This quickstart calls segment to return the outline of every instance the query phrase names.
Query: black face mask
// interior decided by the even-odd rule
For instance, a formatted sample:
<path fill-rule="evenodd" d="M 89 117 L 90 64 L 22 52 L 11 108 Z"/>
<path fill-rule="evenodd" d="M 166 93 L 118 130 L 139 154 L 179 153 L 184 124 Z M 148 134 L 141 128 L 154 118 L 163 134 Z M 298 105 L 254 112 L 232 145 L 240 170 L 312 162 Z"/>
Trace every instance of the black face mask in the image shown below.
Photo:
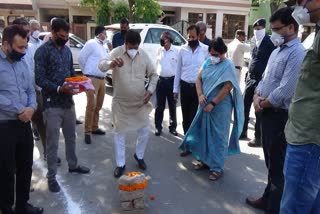
<path fill-rule="evenodd" d="M 161 39 L 160 40 L 160 45 L 163 47 L 165 44 L 165 40 Z"/>
<path fill-rule="evenodd" d="M 188 45 L 192 48 L 194 48 L 198 46 L 199 45 L 199 41 L 197 40 L 190 40 L 189 42 L 188 40 Z"/>
<path fill-rule="evenodd" d="M 18 52 L 12 48 L 12 50 L 9 54 L 8 52 L 8 56 L 11 60 L 15 61 L 19 62 L 17 61 L 22 61 L 20 60 L 24 57 L 25 53 L 22 53 Z"/>
<path fill-rule="evenodd" d="M 122 30 L 120 31 L 122 36 L 124 36 L 127 32 L 127 30 Z"/>
<path fill-rule="evenodd" d="M 63 39 L 59 37 L 56 39 L 56 44 L 61 47 L 63 47 L 68 41 L 68 39 Z"/>

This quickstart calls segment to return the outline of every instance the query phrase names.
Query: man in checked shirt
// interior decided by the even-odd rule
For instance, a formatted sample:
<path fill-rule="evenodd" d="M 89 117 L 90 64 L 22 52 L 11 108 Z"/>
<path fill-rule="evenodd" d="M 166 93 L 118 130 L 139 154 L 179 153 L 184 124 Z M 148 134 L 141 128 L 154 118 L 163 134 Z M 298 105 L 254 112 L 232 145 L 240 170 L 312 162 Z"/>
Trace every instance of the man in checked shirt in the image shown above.
<path fill-rule="evenodd" d="M 254 105 L 256 112 L 261 112 L 261 121 L 260 125 L 261 133 L 261 140 L 264 152 L 265 160 L 268 171 L 268 184 L 262 197 L 258 199 L 247 198 L 246 203 L 253 207 L 264 210 L 266 213 L 275 214 L 279 213 L 280 203 L 284 185 L 283 169 L 287 144 L 284 132 L 285 126 L 288 119 L 288 110 L 297 82 L 300 69 L 304 56 L 304 48 L 297 37 L 298 25 L 291 15 L 294 10 L 288 7 L 280 9 L 273 14 L 270 19 L 272 33 L 271 40 L 277 48 L 272 52 L 265 70 L 263 78 L 256 89 L 254 97 Z"/>

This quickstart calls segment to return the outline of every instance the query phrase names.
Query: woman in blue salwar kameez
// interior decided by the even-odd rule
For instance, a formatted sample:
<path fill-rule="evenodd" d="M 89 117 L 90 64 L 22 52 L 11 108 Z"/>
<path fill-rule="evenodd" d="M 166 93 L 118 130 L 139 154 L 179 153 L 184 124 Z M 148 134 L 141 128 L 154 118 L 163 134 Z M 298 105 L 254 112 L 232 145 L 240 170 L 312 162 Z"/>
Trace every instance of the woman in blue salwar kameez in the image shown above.
<path fill-rule="evenodd" d="M 196 115 L 184 139 L 179 148 L 185 151 L 190 151 L 199 161 L 195 169 L 210 168 L 209 180 L 218 180 L 223 174 L 225 156 L 240 153 L 239 140 L 238 140 L 242 130 L 244 120 L 243 105 L 243 100 L 238 82 L 236 76 L 235 67 L 232 61 L 226 58 L 227 48 L 221 37 L 213 40 L 209 47 L 209 51 L 211 55 L 204 63 L 198 75 L 196 83 L 197 91 L 199 98 L 199 107 Z M 232 113 L 233 111 L 234 121 L 232 131 L 230 136 L 230 130 Z"/>

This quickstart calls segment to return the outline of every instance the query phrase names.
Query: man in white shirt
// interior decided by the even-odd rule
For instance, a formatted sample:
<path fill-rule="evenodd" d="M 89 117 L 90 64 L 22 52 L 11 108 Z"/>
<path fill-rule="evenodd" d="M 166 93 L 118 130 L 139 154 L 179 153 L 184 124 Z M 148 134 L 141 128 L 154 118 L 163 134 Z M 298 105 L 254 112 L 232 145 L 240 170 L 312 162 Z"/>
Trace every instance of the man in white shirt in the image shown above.
<path fill-rule="evenodd" d="M 78 61 L 84 75 L 90 78 L 95 88 L 95 92 L 93 91 L 87 91 L 87 105 L 85 115 L 85 124 L 84 122 L 85 130 L 85 144 L 91 144 L 91 134 L 104 135 L 106 132 L 99 128 L 98 124 L 99 120 L 99 112 L 102 108 L 105 95 L 105 75 L 98 67 L 99 63 L 102 59 L 107 58 L 108 54 L 106 49 L 104 45 L 107 41 L 106 29 L 102 26 L 97 26 L 95 29 L 95 38 L 88 41 L 82 49 L 79 54 Z"/>
<path fill-rule="evenodd" d="M 197 110 L 198 106 L 198 99 L 195 82 L 200 68 L 203 63 L 208 56 L 208 47 L 200 42 L 199 43 L 200 33 L 200 29 L 196 25 L 192 25 L 187 28 L 188 38 L 188 44 L 182 46 L 179 52 L 178 57 L 178 61 L 174 83 L 174 87 L 173 91 L 176 100 L 178 98 L 179 88 L 181 95 L 181 105 L 183 120 L 183 124 L 184 134 L 186 134 L 192 122 Z M 182 152 L 180 156 L 185 156 L 191 153 L 188 152 Z"/>
<path fill-rule="evenodd" d="M 228 45 L 228 49 L 227 56 L 232 60 L 234 64 L 236 69 L 236 73 L 239 84 L 240 83 L 241 77 L 241 71 L 244 61 L 244 53 L 250 51 L 250 45 L 244 43 L 245 39 L 245 32 L 242 30 L 237 30 L 236 32 L 235 39 Z"/>
<path fill-rule="evenodd" d="M 43 41 L 39 39 L 40 29 L 40 23 L 36 20 L 31 20 L 29 21 L 30 27 L 30 35 L 29 39 L 30 37 L 29 43 L 32 44 L 32 45 L 34 49 L 35 50 L 42 45 Z"/>
<path fill-rule="evenodd" d="M 156 91 L 157 99 L 157 104 L 155 112 L 155 125 L 156 129 L 155 134 L 156 136 L 160 136 L 162 131 L 162 127 L 163 115 L 166 104 L 166 98 L 168 101 L 168 105 L 169 109 L 170 119 L 169 129 L 170 133 L 176 136 L 178 135 L 176 131 L 177 124 L 176 113 L 176 102 L 173 95 L 173 88 L 178 56 L 178 52 L 177 48 L 172 45 L 173 39 L 172 35 L 167 31 L 166 31 L 161 34 L 160 43 L 161 47 L 158 49 L 157 68 L 157 74 L 159 75 L 159 79 L 157 85 Z"/>

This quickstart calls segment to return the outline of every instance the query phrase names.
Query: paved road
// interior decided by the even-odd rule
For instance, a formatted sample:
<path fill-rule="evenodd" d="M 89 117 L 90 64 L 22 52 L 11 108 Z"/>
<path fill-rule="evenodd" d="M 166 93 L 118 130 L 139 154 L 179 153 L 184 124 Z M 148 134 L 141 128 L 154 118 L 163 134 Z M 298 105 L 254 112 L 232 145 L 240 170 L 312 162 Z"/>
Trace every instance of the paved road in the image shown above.
<path fill-rule="evenodd" d="M 241 141 L 242 154 L 230 157 L 226 162 L 224 177 L 216 182 L 208 181 L 208 171 L 197 172 L 192 169 L 192 163 L 195 159 L 191 156 L 181 158 L 177 147 L 183 136 L 174 137 L 168 133 L 168 129 L 164 128 L 162 137 L 157 137 L 152 133 L 145 157 L 148 168 L 145 173 L 148 177 L 149 183 L 146 193 L 146 206 L 145 213 L 152 214 L 162 213 L 167 214 L 200 214 L 210 213 L 227 214 L 231 213 L 242 214 L 261 213 L 248 207 L 244 202 L 245 198 L 249 195 L 254 196 L 260 196 L 265 188 L 267 178 L 262 149 L 247 147 L 247 141 Z M 107 130 L 106 136 L 93 136 L 93 144 L 89 145 L 84 144 L 83 124 L 77 127 L 77 148 L 79 163 L 91 167 L 91 174 L 87 175 L 68 174 L 64 151 L 64 142 L 61 133 L 59 153 L 62 158 L 62 165 L 59 169 L 58 178 L 62 188 L 61 193 L 49 193 L 45 176 L 46 172 L 45 163 L 40 155 L 42 148 L 38 141 L 34 153 L 34 170 L 32 181 L 35 192 L 31 193 L 31 203 L 45 207 L 46 214 L 100 214 L 121 213 L 117 185 L 117 179 L 113 178 L 114 162 L 114 155 L 113 140 L 110 116 L 110 110 L 112 89 L 108 88 L 100 123 L 101 127 Z M 127 140 L 127 171 L 138 170 L 137 165 L 133 158 L 136 134 L 132 133 Z M 83 120 L 86 101 L 85 93 L 75 96 L 77 117 Z M 182 119 L 180 106 L 178 111 L 178 132 L 183 134 L 181 123 Z M 168 109 L 165 113 L 165 127 L 168 127 Z M 250 126 L 249 137 L 253 137 L 253 120 Z M 150 121 L 153 127 L 154 111 L 150 116 Z M 156 200 L 150 200 L 149 195 L 154 195 Z"/>

